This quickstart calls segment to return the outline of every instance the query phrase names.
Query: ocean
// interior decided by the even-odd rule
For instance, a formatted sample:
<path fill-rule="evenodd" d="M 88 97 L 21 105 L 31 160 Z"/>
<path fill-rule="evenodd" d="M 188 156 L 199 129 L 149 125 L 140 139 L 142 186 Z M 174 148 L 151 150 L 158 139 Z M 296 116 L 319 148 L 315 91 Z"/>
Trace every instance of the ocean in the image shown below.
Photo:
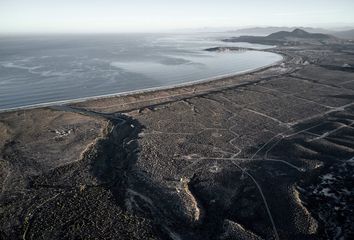
<path fill-rule="evenodd" d="M 108 34 L 96 35 L 92 34 L 74 35 L 46 35 L 0 36 L 0 110 L 88 98 L 167 86 L 182 84 L 235 74 L 266 66 L 282 59 L 281 55 L 259 51 L 221 52 L 209 52 L 204 50 L 207 48 L 221 46 L 229 46 L 250 47 L 256 49 L 264 49 L 270 46 L 241 43 L 227 43 L 220 41 L 224 38 L 230 37 L 230 33 L 194 34 Z"/>

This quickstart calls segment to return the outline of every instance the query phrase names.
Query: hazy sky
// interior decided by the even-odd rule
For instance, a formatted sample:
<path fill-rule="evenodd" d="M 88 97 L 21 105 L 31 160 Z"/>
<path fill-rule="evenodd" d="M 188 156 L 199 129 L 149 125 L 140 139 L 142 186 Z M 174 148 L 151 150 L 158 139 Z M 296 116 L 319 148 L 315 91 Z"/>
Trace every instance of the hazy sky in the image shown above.
<path fill-rule="evenodd" d="M 220 27 L 237 27 L 261 25 L 286 26 L 315 26 L 324 27 L 329 26 L 350 25 L 354 23 L 354 0 L 241 0 L 145 0 L 0 0 L 0 32 L 106 32 L 157 31 L 185 28 Z"/>

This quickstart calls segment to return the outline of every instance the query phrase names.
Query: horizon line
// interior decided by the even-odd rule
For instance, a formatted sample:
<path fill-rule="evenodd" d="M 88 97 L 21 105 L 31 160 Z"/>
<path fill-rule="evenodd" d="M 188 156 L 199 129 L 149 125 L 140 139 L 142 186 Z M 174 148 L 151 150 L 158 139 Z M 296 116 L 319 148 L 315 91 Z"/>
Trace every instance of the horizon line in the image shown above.
<path fill-rule="evenodd" d="M 168 33 L 184 33 L 182 32 L 189 33 L 197 32 L 204 33 L 210 33 L 227 32 L 241 30 L 251 28 L 306 28 L 320 29 L 334 31 L 344 31 L 354 29 L 354 23 L 344 23 L 335 27 L 315 26 L 311 25 L 305 26 L 298 26 L 294 25 L 290 26 L 282 25 L 256 25 L 234 26 L 236 27 L 228 26 L 222 26 L 212 27 L 206 26 L 202 27 L 180 28 L 163 29 L 159 29 L 153 30 L 154 29 L 146 30 L 118 30 L 96 31 L 85 31 L 87 30 L 79 31 L 70 30 L 66 31 L 64 30 L 54 31 L 0 31 L 0 35 L 58 35 L 65 34 L 69 35 L 90 34 L 131 34 Z"/>

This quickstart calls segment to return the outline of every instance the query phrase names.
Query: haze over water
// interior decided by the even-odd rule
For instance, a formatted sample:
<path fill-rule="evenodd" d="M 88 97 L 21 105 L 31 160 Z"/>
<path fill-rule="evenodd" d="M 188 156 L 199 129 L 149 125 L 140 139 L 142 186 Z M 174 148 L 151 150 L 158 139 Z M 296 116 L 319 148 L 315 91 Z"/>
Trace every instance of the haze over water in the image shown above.
<path fill-rule="evenodd" d="M 161 87 L 201 80 L 237 73 L 265 66 L 280 60 L 281 56 L 271 53 L 256 51 L 229 52 L 215 53 L 204 51 L 205 48 L 220 46 L 242 46 L 256 48 L 266 48 L 267 46 L 246 44 L 225 43 L 220 41 L 226 35 L 212 34 L 117 34 L 115 35 L 62 35 L 40 36 L 4 36 L 0 38 L 0 110 L 39 104 L 112 94 L 157 87 Z"/>

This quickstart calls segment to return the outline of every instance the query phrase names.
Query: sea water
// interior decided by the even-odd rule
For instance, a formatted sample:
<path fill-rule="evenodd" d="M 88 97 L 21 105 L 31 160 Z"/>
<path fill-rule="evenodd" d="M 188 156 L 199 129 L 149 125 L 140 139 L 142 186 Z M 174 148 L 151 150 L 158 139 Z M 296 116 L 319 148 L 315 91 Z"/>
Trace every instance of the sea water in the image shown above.
<path fill-rule="evenodd" d="M 258 51 L 212 52 L 205 51 L 206 48 L 221 46 L 235 46 L 259 49 L 268 48 L 268 46 L 243 43 L 228 43 L 220 41 L 224 38 L 229 37 L 227 33 L 200 34 L 140 34 L 70 35 L 0 36 L 0 110 L 64 101 L 122 93 L 159 87 L 164 87 L 214 78 L 221 76 L 240 73 L 265 66 L 281 60 L 281 56 L 273 53 Z"/>

